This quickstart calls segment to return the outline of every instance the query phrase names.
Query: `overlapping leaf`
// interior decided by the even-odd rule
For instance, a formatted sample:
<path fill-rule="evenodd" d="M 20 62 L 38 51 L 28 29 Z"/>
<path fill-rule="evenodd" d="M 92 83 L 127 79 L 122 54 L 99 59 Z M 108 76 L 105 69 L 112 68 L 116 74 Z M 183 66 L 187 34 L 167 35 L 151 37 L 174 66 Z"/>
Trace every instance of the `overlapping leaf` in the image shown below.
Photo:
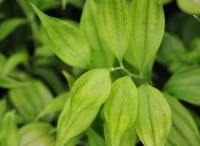
<path fill-rule="evenodd" d="M 139 112 L 138 116 L 136 129 L 137 127 L 137 133 L 144 146 L 164 146 L 168 136 L 171 129 L 171 111 L 169 106 L 166 100 L 160 91 L 153 87 L 149 85 L 143 85 L 139 87 L 140 101 Z"/>
<path fill-rule="evenodd" d="M 71 100 L 68 100 L 59 118 L 57 129 L 57 146 L 62 146 L 67 143 L 74 137 L 78 135 L 88 128 L 95 118 L 96 117 L 101 106 L 105 101 L 108 97 L 110 90 L 111 86 L 110 75 L 109 70 L 105 69 L 95 69 L 97 70 L 92 70 L 82 75 L 74 84 L 71 91 Z"/>
<path fill-rule="evenodd" d="M 96 67 L 94 68 L 101 67 L 110 67 L 113 65 L 114 57 L 114 56 L 107 45 L 104 41 L 102 36 L 101 34 L 99 20 L 99 2 L 98 2 L 94 0 L 88 0 L 90 1 L 86 1 L 81 19 L 81 29 L 84 33 L 90 44 L 92 51 L 92 67 Z"/>
<path fill-rule="evenodd" d="M 168 95 L 165 95 L 170 106 L 172 111 L 172 120 L 173 124 L 172 125 L 172 129 L 167 140 L 166 146 L 198 146 L 200 143 L 200 135 L 197 127 L 192 117 L 185 107 L 174 98 Z"/>
<path fill-rule="evenodd" d="M 130 130 L 133 126 L 136 120 L 138 109 L 138 92 L 136 87 L 131 78 L 127 76 L 119 79 L 113 83 L 111 93 L 106 103 L 104 108 L 105 122 L 105 126 L 107 134 L 107 141 L 108 145 L 113 146 L 120 146 L 121 141 L 126 132 Z"/>
<path fill-rule="evenodd" d="M 125 59 L 132 65 L 141 77 L 150 80 L 151 76 L 151 70 L 152 66 L 157 50 L 158 50 L 162 40 L 164 33 L 165 22 L 163 9 L 162 6 L 163 6 L 161 0 L 135 0 L 133 1 L 132 10 L 132 23 L 133 21 L 132 27 L 132 31 L 130 47 L 129 48 Z"/>
<path fill-rule="evenodd" d="M 80 68 L 89 68 L 90 64 L 91 51 L 88 42 L 84 36 L 84 34 L 75 26 L 63 20 L 50 17 L 40 11 L 40 10 L 33 6 L 36 12 L 40 18 L 45 29 L 47 35 L 49 39 L 49 43 L 50 43 L 55 54 L 64 62 L 72 66 Z"/>

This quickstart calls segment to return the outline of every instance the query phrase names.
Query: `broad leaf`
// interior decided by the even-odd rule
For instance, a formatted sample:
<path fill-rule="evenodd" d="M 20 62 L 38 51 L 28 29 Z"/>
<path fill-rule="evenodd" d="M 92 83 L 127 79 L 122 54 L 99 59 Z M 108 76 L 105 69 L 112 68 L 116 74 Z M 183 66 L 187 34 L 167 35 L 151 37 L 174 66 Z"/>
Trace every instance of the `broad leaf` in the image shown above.
<path fill-rule="evenodd" d="M 92 51 L 92 67 L 96 67 L 94 68 L 101 67 L 111 67 L 113 64 L 114 60 L 114 56 L 106 44 L 103 39 L 100 31 L 99 18 L 99 3 L 94 0 L 89 0 L 87 1 L 86 2 L 81 19 L 81 29 L 84 33 L 90 44 Z"/>
<path fill-rule="evenodd" d="M 198 0 L 177 0 L 177 3 L 180 8 L 185 12 L 191 14 L 200 14 L 200 4 Z"/>
<path fill-rule="evenodd" d="M 136 120 L 137 115 L 138 111 L 138 100 L 138 93 L 137 89 L 135 85 L 129 76 L 127 76 L 117 80 L 113 83 L 111 92 L 109 97 L 105 104 L 104 110 L 105 122 L 105 126 L 107 134 L 106 133 L 108 142 L 106 143 L 110 143 L 110 146 L 119 146 L 124 134 L 132 128 Z"/>
<path fill-rule="evenodd" d="M 0 122 L 0 145 L 3 146 L 19 146 L 19 134 L 18 129 L 16 123 L 15 112 L 9 112 L 7 113 L 6 113 L 2 120 Z"/>
<path fill-rule="evenodd" d="M 100 32 L 103 36 L 106 43 L 113 52 L 120 62 L 121 63 L 125 52 L 126 52 L 128 45 L 130 37 L 131 27 L 131 21 L 130 8 L 128 2 L 124 0 L 101 0 L 100 4 L 99 13 L 99 20 L 101 32 Z"/>
<path fill-rule="evenodd" d="M 14 19 L 10 19 L 6 21 L 4 21 L 1 23 L 0 24 L 0 41 L 2 41 L 4 39 L 10 34 L 18 27 L 21 25 L 26 23 L 26 20 L 21 18 L 12 18 Z"/>
<path fill-rule="evenodd" d="M 188 67 L 190 68 L 185 68 L 180 70 L 173 75 L 166 84 L 164 88 L 164 90 L 168 93 L 172 95 L 176 98 L 193 104 L 200 105 L 200 94 L 199 89 L 200 91 L 200 67 Z"/>
<path fill-rule="evenodd" d="M 172 111 L 172 120 L 173 124 L 172 125 L 172 129 L 167 140 L 167 142 L 166 146 L 198 146 L 200 143 L 200 135 L 197 127 L 192 117 L 185 107 L 179 102 L 174 98 L 168 95 L 165 95 L 170 106 Z"/>
<path fill-rule="evenodd" d="M 123 136 L 120 143 L 120 146 L 132 146 L 136 144 L 136 140 L 137 136 L 135 127 L 130 128 L 132 129 L 127 130 L 125 134 Z"/>
<path fill-rule="evenodd" d="M 53 128 L 52 127 L 52 126 L 46 123 L 31 123 L 26 125 L 20 129 L 20 146 L 51 146 L 55 146 L 55 137 L 52 133 Z"/>
<path fill-rule="evenodd" d="M 141 85 L 139 89 L 140 99 L 139 114 L 137 120 L 137 124 L 136 129 L 137 127 L 137 133 L 144 146 L 164 146 L 167 138 L 171 129 L 171 111 L 169 106 L 166 100 L 160 91 L 153 87 L 149 85 Z"/>
<path fill-rule="evenodd" d="M 49 43 L 50 43 L 55 54 L 64 62 L 72 66 L 80 68 L 89 68 L 91 51 L 88 43 L 82 32 L 77 27 L 66 21 L 48 16 L 40 11 L 40 10 L 33 6 L 35 11 L 39 17 L 42 23 L 47 35 L 49 39 Z"/>
<path fill-rule="evenodd" d="M 141 76 L 141 78 L 146 78 L 144 79 L 150 80 L 151 76 L 151 71 L 154 60 L 157 50 L 158 50 L 162 40 L 164 33 L 165 22 L 163 9 L 162 6 L 163 6 L 161 0 L 135 0 L 133 1 L 132 16 L 133 20 L 132 29 L 131 41 L 130 46 L 127 52 L 126 57 L 125 59 L 134 67 L 137 72 L 137 74 Z"/>
<path fill-rule="evenodd" d="M 43 109 L 48 103 L 52 101 L 53 98 L 51 93 L 48 89 L 43 83 L 35 80 L 31 81 L 25 85 L 21 87 L 14 88 L 9 91 L 9 96 L 12 103 L 24 120 L 24 122 L 30 122 L 34 121 L 36 117 Z"/>
<path fill-rule="evenodd" d="M 62 146 L 68 142 L 74 137 L 78 135 L 87 129 L 91 124 L 94 120 L 97 115 L 99 110 L 102 105 L 106 100 L 108 97 L 110 91 L 111 85 L 110 75 L 109 70 L 105 69 L 95 69 L 97 70 L 92 70 L 82 75 L 74 84 L 71 91 L 71 99 L 67 101 L 67 102 L 59 118 L 57 129 L 57 146 Z"/>

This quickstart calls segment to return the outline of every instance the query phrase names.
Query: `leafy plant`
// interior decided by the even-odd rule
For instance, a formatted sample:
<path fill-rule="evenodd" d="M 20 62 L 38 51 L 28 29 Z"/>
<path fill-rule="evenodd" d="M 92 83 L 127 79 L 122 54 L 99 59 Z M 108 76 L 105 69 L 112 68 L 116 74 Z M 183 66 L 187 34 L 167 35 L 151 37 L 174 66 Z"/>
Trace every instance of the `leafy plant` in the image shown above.
<path fill-rule="evenodd" d="M 178 11 L 178 15 L 168 12 L 163 5 L 170 4 L 171 0 L 64 0 L 19 0 L 12 2 L 13 6 L 20 11 L 18 16 L 10 19 L 6 14 L 14 15 L 9 12 L 5 12 L 9 3 L 5 1 L 0 1 L 0 8 L 3 8 L 0 26 L 0 51 L 0 146 L 34 146 L 38 145 L 45 146 L 137 146 L 141 145 L 148 146 L 200 146 L 200 135 L 199 131 L 200 123 L 199 107 L 200 85 L 200 48 L 200 33 L 198 17 L 200 11 L 198 3 L 194 0 L 189 2 L 185 0 L 177 0 L 177 4 L 185 13 Z M 76 16 L 72 14 L 63 15 L 71 10 L 82 11 L 77 21 L 72 20 Z M 166 79 L 162 72 L 168 75 Z M 165 17 L 165 13 L 171 17 Z M 14 42 L 11 46 L 9 42 Z M 195 14 L 195 18 L 191 15 Z"/>

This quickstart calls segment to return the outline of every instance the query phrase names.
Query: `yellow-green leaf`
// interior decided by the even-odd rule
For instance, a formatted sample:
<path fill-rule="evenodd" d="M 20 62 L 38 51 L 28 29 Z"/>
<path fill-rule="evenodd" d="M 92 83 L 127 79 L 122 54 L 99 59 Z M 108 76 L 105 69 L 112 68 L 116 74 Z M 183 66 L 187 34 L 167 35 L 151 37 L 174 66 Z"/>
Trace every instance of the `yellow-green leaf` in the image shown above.
<path fill-rule="evenodd" d="M 33 6 L 35 11 L 39 17 L 42 23 L 47 35 L 49 39 L 49 43 L 50 43 L 55 54 L 64 62 L 74 67 L 83 68 L 89 68 L 90 63 L 91 51 L 88 43 L 84 35 L 79 29 L 79 28 L 66 21 L 48 16 L 35 7 Z"/>
<path fill-rule="evenodd" d="M 169 106 L 166 100 L 160 91 L 153 87 L 145 84 L 140 86 L 139 91 L 140 97 L 140 101 L 139 112 L 137 120 L 137 124 L 136 129 L 137 127 L 137 133 L 144 146 L 164 146 L 167 138 L 171 129 L 171 111 Z"/>
<path fill-rule="evenodd" d="M 137 89 L 135 85 L 129 76 L 126 76 L 115 81 L 112 86 L 111 92 L 108 99 L 105 104 L 104 110 L 105 122 L 105 126 L 107 134 L 107 143 L 110 143 L 110 146 L 120 146 L 121 141 L 126 132 L 130 130 L 133 126 L 135 123 L 138 111 L 138 105 L 139 107 L 138 100 L 138 93 Z"/>
<path fill-rule="evenodd" d="M 99 110 L 102 105 L 106 100 L 107 99 L 110 92 L 111 84 L 110 74 L 109 70 L 105 69 L 96 69 L 87 72 L 80 77 L 74 84 L 71 91 L 71 99 L 67 101 L 67 102 L 59 118 L 57 129 L 57 146 L 62 146 L 67 143 L 74 137 L 78 135 L 87 129 L 91 124 L 94 120 L 97 115 Z"/>

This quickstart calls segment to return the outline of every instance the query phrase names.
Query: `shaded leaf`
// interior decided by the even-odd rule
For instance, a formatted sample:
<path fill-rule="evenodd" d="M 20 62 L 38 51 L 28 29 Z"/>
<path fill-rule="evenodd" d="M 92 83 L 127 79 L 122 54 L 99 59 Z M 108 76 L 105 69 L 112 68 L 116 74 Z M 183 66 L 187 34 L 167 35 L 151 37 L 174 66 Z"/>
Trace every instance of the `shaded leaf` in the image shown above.
<path fill-rule="evenodd" d="M 199 93 L 200 87 L 200 67 L 196 66 L 198 67 L 188 67 L 180 70 L 175 73 L 168 81 L 164 87 L 164 89 L 167 93 L 171 94 L 175 98 L 188 102 L 192 104 L 200 105 L 200 91 Z"/>
<path fill-rule="evenodd" d="M 91 128 L 89 128 L 86 133 L 88 138 L 88 141 L 87 146 L 105 146 L 105 143 L 103 138 Z"/>
<path fill-rule="evenodd" d="M 165 95 L 170 106 L 172 111 L 172 129 L 167 140 L 166 146 L 198 146 L 200 143 L 200 135 L 197 127 L 192 117 L 185 107 L 179 102 L 174 98 L 168 95 Z"/>
<path fill-rule="evenodd" d="M 30 122 L 34 121 L 36 117 L 43 109 L 48 103 L 52 101 L 53 98 L 51 93 L 48 89 L 42 82 L 35 80 L 33 80 L 26 84 L 25 86 L 21 87 L 14 88 L 9 91 L 9 97 L 12 103 L 15 107 L 24 120 L 24 122 Z M 46 119 L 50 118 L 48 117 L 44 118 Z"/>
<path fill-rule="evenodd" d="M 11 18 L 13 19 L 9 19 L 5 21 L 4 20 L 1 24 L 0 22 L 0 41 L 2 41 L 4 39 L 10 34 L 18 27 L 21 25 L 26 23 L 26 20 L 21 18 Z"/>

